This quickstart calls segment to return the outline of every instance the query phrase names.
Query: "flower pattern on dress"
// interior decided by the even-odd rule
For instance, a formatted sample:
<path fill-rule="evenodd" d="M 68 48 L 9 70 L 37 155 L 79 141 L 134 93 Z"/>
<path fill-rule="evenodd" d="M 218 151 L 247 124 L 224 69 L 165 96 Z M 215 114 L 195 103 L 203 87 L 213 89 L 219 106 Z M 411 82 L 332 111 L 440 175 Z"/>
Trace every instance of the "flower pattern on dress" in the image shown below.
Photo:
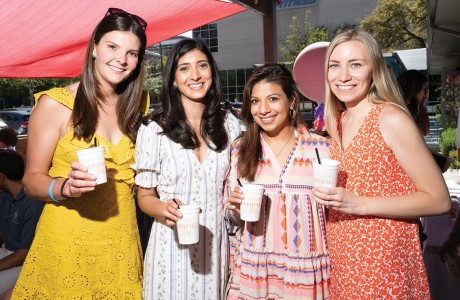
<path fill-rule="evenodd" d="M 144 271 L 144 282 L 143 299 L 222 299 L 223 282 L 226 257 L 226 244 L 222 234 L 222 212 L 223 184 L 229 170 L 230 150 L 231 143 L 240 133 L 239 121 L 232 115 L 227 113 L 224 125 L 229 137 L 229 144 L 221 153 L 208 149 L 203 161 L 201 164 L 192 149 L 184 149 L 181 145 L 170 140 L 161 133 L 162 129 L 157 123 L 152 122 L 147 126 L 141 126 L 138 135 L 136 147 L 136 163 L 132 166 L 138 171 L 135 180 L 137 185 L 147 188 L 155 187 L 162 201 L 173 198 L 179 199 L 185 204 L 197 204 L 201 207 L 199 242 L 194 245 L 179 245 L 175 228 L 168 227 L 164 220 L 155 220 L 151 233 L 145 256 Z"/>
<path fill-rule="evenodd" d="M 422 257 L 417 225 L 415 220 L 390 219 L 371 216 L 362 216 L 346 214 L 331 209 L 328 217 L 327 230 L 332 269 L 331 274 L 331 299 L 430 299 L 425 269 Z M 372 108 L 346 150 L 342 152 L 338 143 L 331 141 L 331 157 L 340 161 L 338 180 L 338 185 L 359 196 L 374 197 L 386 197 L 412 193 L 416 191 L 414 184 L 399 164 L 393 152 L 386 143 L 379 128 L 379 115 L 386 104 L 381 104 Z M 340 119 L 338 119 L 338 130 L 340 137 L 342 132 Z"/>

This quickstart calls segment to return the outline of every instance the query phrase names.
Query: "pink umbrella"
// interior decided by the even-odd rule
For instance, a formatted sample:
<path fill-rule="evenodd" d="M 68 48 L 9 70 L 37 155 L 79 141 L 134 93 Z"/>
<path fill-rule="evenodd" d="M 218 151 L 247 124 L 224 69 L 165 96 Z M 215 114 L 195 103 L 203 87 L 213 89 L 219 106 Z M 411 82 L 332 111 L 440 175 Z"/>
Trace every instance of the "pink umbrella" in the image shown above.
<path fill-rule="evenodd" d="M 51 0 L 43 1 L 15 0 L 3 3 L 0 14 L 0 39 L 2 43 L 2 51 L 0 51 L 0 77 L 15 78 L 54 77 L 75 77 L 80 74 L 87 44 L 92 31 L 106 13 L 109 7 L 116 7 L 140 16 L 148 22 L 147 31 L 147 44 L 151 45 L 198 27 L 243 11 L 244 7 L 221 0 L 176 0 L 172 1 L 160 0 L 121 0 L 117 1 L 97 0 Z"/>

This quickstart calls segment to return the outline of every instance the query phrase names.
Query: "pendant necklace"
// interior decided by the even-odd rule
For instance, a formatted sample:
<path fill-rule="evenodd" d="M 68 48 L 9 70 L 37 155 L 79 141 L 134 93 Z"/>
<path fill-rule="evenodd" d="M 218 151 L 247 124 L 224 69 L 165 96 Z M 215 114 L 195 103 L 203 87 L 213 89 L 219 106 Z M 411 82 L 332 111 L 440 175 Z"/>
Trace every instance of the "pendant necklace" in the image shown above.
<path fill-rule="evenodd" d="M 281 149 L 276 156 L 277 159 L 278 157 L 282 152 L 288 143 L 291 139 L 293 134 L 291 134 L 288 139 L 287 139 L 285 143 Z"/>

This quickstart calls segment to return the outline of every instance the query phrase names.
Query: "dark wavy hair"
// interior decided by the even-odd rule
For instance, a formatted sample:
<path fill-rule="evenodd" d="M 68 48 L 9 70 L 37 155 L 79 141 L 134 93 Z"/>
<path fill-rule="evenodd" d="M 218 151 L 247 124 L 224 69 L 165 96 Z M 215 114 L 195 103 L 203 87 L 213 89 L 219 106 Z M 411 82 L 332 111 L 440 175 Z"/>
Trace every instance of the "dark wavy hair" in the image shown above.
<path fill-rule="evenodd" d="M 129 31 L 133 33 L 138 37 L 140 44 L 137 67 L 129 77 L 119 84 L 116 91 L 119 97 L 117 104 L 117 110 L 118 124 L 122 132 L 130 138 L 132 142 L 135 142 L 137 132 L 146 109 L 147 103 L 147 95 L 142 92 L 144 72 L 144 57 L 146 45 L 146 36 L 143 28 L 129 14 L 109 14 L 102 19 L 92 34 L 88 44 L 80 83 L 76 94 L 74 108 L 72 114 L 72 120 L 74 128 L 74 136 L 79 139 L 83 138 L 87 142 L 91 141 L 96 129 L 99 115 L 98 110 L 99 101 L 103 96 L 100 85 L 95 75 L 95 62 L 92 57 L 94 45 L 98 45 L 103 36 L 107 33 L 114 31 Z"/>
<path fill-rule="evenodd" d="M 422 90 L 428 82 L 428 78 L 422 73 L 416 70 L 407 70 L 400 75 L 397 80 L 401 88 L 401 91 L 406 104 L 416 124 L 421 131 L 423 135 L 427 135 L 429 130 L 429 119 L 426 106 L 426 103 L 419 103 L 418 95 Z"/>
<path fill-rule="evenodd" d="M 223 125 L 226 112 L 221 108 L 222 92 L 221 81 L 217 65 L 210 50 L 204 42 L 200 40 L 187 38 L 178 42 L 171 51 L 168 58 L 163 75 L 163 82 L 160 94 L 161 108 L 153 112 L 148 121 L 152 120 L 159 124 L 162 129 L 162 133 L 175 142 L 180 144 L 184 149 L 197 149 L 200 145 L 197 134 L 189 124 L 182 104 L 180 91 L 173 85 L 179 60 L 182 56 L 191 51 L 197 49 L 201 52 L 206 55 L 212 71 L 212 83 L 205 100 L 205 106 L 202 117 L 201 128 L 201 135 L 206 144 L 209 148 L 219 152 L 223 150 L 228 144 L 228 135 Z"/>
<path fill-rule="evenodd" d="M 25 163 L 23 158 L 20 154 L 13 150 L 0 150 L 0 172 L 4 174 L 9 180 L 16 182 L 22 180 L 25 170 Z"/>
<path fill-rule="evenodd" d="M 260 140 L 260 135 L 261 129 L 253 119 L 251 112 L 251 96 L 253 88 L 256 84 L 263 81 L 271 83 L 278 84 L 286 95 L 289 101 L 294 101 L 293 113 L 290 116 L 290 124 L 295 128 L 302 124 L 306 126 L 301 116 L 299 107 L 301 95 L 290 71 L 284 66 L 280 64 L 269 63 L 263 65 L 256 69 L 254 73 L 249 77 L 243 91 L 243 96 L 242 117 L 247 126 L 247 131 L 243 134 L 241 147 L 239 151 L 237 167 L 240 176 L 249 180 L 253 181 L 257 172 L 258 164 L 262 159 L 262 146 Z"/>
<path fill-rule="evenodd" d="M 16 146 L 18 139 L 16 131 L 11 128 L 7 127 L 0 130 L 0 142 L 2 142 L 8 146 Z"/>

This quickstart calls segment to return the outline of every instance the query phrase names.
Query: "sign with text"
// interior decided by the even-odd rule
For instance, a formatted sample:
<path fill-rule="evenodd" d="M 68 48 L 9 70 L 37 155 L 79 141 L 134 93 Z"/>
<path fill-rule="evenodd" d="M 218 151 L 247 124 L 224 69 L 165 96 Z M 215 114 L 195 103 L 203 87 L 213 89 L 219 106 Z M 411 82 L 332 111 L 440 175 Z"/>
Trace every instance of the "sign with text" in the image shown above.
<path fill-rule="evenodd" d="M 318 5 L 319 0 L 280 0 L 276 6 L 277 11 L 278 10 L 291 9 L 304 7 L 309 6 L 314 6 Z"/>

